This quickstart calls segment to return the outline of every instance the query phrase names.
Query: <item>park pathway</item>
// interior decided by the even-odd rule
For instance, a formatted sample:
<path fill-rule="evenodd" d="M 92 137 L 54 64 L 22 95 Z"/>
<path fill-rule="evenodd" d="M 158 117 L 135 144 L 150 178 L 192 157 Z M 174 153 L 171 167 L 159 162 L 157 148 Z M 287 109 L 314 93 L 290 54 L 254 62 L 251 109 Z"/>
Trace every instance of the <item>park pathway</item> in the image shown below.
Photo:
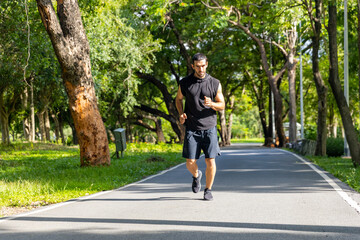
<path fill-rule="evenodd" d="M 354 193 L 336 179 L 324 173 L 294 154 L 282 150 L 249 146 L 235 146 L 223 149 L 222 154 L 217 160 L 218 169 L 213 189 L 214 201 L 202 201 L 203 192 L 196 194 L 191 192 L 191 177 L 183 164 L 141 181 L 113 191 L 102 192 L 85 198 L 80 198 L 61 204 L 45 207 L 34 211 L 0 220 L 0 240 L 7 240 L 51 240 L 132 239 L 164 239 L 168 240 L 193 239 L 244 239 L 249 240 L 294 239 L 360 239 L 360 215 L 357 208 L 358 194 Z M 200 169 L 205 170 L 203 157 L 199 162 Z M 201 181 L 205 185 L 205 177 Z"/>

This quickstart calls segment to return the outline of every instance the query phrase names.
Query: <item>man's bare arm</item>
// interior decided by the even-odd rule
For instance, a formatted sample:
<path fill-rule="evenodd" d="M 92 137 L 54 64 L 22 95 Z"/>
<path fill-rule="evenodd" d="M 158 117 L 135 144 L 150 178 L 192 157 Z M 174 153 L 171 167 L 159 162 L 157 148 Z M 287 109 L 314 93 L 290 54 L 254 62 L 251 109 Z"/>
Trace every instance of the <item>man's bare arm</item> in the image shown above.
<path fill-rule="evenodd" d="M 216 111 L 220 111 L 224 109 L 225 109 L 225 105 L 224 96 L 223 96 L 221 84 L 219 84 L 218 91 L 217 90 L 217 95 L 215 97 L 215 101 L 212 101 L 211 98 L 205 97 L 205 106 L 207 106 L 211 108 Z"/>
<path fill-rule="evenodd" d="M 180 124 L 184 124 L 187 117 L 186 113 L 184 113 L 183 106 L 183 99 L 184 97 L 181 91 L 181 88 L 179 84 L 179 87 L 175 101 L 176 107 L 178 111 L 179 114 L 179 118 Z"/>

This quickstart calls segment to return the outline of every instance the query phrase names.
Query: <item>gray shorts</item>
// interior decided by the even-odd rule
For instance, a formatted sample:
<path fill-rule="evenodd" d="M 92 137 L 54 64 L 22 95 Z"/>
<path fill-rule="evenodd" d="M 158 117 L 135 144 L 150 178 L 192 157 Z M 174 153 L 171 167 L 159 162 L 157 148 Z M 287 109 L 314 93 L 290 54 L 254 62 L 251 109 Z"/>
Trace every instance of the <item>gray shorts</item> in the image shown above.
<path fill-rule="evenodd" d="M 187 159 L 199 159 L 201 151 L 202 149 L 205 156 L 205 158 L 214 158 L 220 155 L 220 150 L 218 142 L 217 131 L 216 126 L 207 130 L 196 130 L 194 131 L 186 129 L 185 137 L 184 141 L 183 150 L 183 157 Z"/>

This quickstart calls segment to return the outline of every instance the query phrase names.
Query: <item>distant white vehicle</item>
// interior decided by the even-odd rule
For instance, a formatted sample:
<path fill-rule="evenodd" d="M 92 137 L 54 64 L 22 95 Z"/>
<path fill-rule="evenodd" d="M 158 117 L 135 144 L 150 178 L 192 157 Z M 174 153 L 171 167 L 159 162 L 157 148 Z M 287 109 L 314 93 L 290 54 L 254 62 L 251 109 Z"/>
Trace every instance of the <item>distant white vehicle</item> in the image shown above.
<path fill-rule="evenodd" d="M 283 123 L 284 130 L 285 132 L 285 136 L 288 137 L 289 137 L 289 127 L 290 123 L 288 122 L 284 122 L 286 123 Z M 301 137 L 301 125 L 300 123 L 296 123 L 297 132 L 296 136 L 297 134 L 297 139 L 300 139 Z"/>

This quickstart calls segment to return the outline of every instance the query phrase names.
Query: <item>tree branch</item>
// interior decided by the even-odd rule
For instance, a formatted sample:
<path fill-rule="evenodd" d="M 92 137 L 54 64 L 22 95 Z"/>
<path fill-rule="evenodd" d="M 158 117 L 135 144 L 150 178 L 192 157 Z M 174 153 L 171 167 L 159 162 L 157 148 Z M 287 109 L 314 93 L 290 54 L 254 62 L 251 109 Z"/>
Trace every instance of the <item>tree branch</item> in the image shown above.
<path fill-rule="evenodd" d="M 161 92 L 163 96 L 166 103 L 169 102 L 173 101 L 172 97 L 168 90 L 167 91 L 167 86 L 159 80 L 153 76 L 149 74 L 142 73 L 138 71 L 138 72 L 135 73 L 136 76 L 149 82 L 156 86 Z"/>
<path fill-rule="evenodd" d="M 277 83 L 282 76 L 286 70 L 287 68 L 288 63 L 289 65 L 288 60 L 281 69 L 274 78 L 275 83 Z"/>
<path fill-rule="evenodd" d="M 138 119 L 137 120 L 133 122 L 135 124 L 143 127 L 151 131 L 156 132 L 156 128 L 155 128 L 152 126 L 144 122 L 142 121 L 144 120 Z"/>
<path fill-rule="evenodd" d="M 172 13 L 167 13 L 165 17 L 167 20 L 170 27 L 173 31 L 175 35 L 177 40 L 180 47 L 180 53 L 184 58 L 186 62 L 187 70 L 187 75 L 190 75 L 193 71 L 191 64 L 192 64 L 191 59 L 185 46 L 185 45 L 184 41 L 183 41 L 180 33 L 177 28 L 176 28 L 173 20 L 170 15 Z"/>
<path fill-rule="evenodd" d="M 146 112 L 163 118 L 173 123 L 176 123 L 176 119 L 170 115 L 167 114 L 157 109 L 152 108 L 142 104 L 139 106 L 135 106 L 135 108 Z"/>
<path fill-rule="evenodd" d="M 177 74 L 173 65 L 170 60 L 171 59 L 167 59 L 168 64 L 170 65 L 170 69 L 176 80 L 178 85 L 179 85 L 180 79 L 180 78 L 179 74 Z"/>
<path fill-rule="evenodd" d="M 310 19 L 311 26 L 314 33 L 316 33 L 316 29 L 314 23 L 315 19 L 312 13 L 313 9 L 312 10 L 312 5 L 311 0 L 310 0 L 310 4 L 307 0 L 302 0 L 302 4 L 307 12 Z"/>
<path fill-rule="evenodd" d="M 285 57 L 286 59 L 288 55 L 288 54 L 284 48 L 282 48 L 284 47 L 274 41 L 268 40 L 264 40 L 267 42 L 272 44 L 276 46 Z"/>
<path fill-rule="evenodd" d="M 45 28 L 49 35 L 56 54 L 59 59 L 63 59 L 67 55 L 67 48 L 65 38 L 59 21 L 56 14 L 51 0 L 37 0 L 37 4 L 40 15 Z"/>

